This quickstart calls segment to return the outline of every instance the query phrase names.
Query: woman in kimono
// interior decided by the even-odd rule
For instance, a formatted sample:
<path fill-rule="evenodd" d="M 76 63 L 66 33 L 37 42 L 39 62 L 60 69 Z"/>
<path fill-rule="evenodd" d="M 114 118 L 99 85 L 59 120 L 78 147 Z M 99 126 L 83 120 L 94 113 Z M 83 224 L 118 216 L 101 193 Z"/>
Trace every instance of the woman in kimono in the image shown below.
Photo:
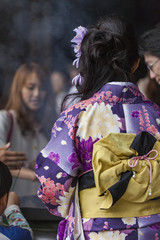
<path fill-rule="evenodd" d="M 100 20 L 97 24 L 86 29 L 80 26 L 74 30 L 77 34 L 72 41 L 77 58 L 75 62 L 80 74 L 73 79 L 73 83 L 78 87 L 77 97 L 82 98 L 79 102 L 63 111 L 53 127 L 50 141 L 38 156 L 36 164 L 36 175 L 40 182 L 38 195 L 51 214 L 64 218 L 59 225 L 57 239 L 97 239 L 124 239 L 128 240 L 145 239 L 158 239 L 160 232 L 160 203 L 153 186 L 155 179 L 157 186 L 160 182 L 153 170 L 152 161 L 156 162 L 158 151 L 147 149 L 149 156 L 136 148 L 142 145 L 147 134 L 140 135 L 141 144 L 135 144 L 139 140 L 132 142 L 138 134 L 147 132 L 154 144 L 160 136 L 160 108 L 155 104 L 146 100 L 132 81 L 132 75 L 138 66 L 139 62 L 138 47 L 132 26 L 123 18 L 110 16 Z M 141 152 L 146 161 L 142 161 L 141 157 L 133 158 Z M 117 182 L 119 187 L 109 190 Z M 156 199 L 148 201 L 149 198 Z"/>

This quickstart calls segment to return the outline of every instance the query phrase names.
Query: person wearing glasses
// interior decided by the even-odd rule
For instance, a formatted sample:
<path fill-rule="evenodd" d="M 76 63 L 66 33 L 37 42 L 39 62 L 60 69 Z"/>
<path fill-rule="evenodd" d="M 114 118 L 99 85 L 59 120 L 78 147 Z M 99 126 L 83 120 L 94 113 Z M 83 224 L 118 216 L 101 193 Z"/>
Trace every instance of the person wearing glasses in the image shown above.
<path fill-rule="evenodd" d="M 147 67 L 145 62 L 142 59 L 139 64 L 139 66 L 137 70 L 135 71 L 134 76 L 137 81 L 137 84 L 140 91 L 147 99 L 155 103 L 159 106 L 160 106 L 160 96 L 159 98 L 160 92 L 160 86 L 156 80 L 155 79 L 151 79 L 150 74 L 149 67 Z"/>
<path fill-rule="evenodd" d="M 142 34 L 142 35 L 140 38 L 140 55 L 141 53 L 144 57 L 144 59 L 148 69 L 149 69 L 149 74 L 151 79 L 155 79 L 159 86 L 160 84 L 160 26 L 156 26 L 156 27 Z"/>

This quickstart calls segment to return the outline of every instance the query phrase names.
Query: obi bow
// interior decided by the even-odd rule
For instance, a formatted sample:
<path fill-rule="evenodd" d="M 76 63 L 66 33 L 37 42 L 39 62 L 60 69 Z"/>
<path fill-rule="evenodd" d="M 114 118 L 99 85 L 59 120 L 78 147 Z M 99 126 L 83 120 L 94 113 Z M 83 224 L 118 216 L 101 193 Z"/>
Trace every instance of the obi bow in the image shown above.
<path fill-rule="evenodd" d="M 160 192 L 158 187 L 160 184 L 160 141 L 156 140 L 152 135 L 147 132 L 143 132 L 137 135 L 125 133 L 112 133 L 108 135 L 94 144 L 92 161 L 94 178 L 95 184 L 99 197 L 103 199 L 101 206 L 101 209 L 108 209 L 114 205 L 120 198 L 122 198 L 129 202 L 140 203 L 153 199 L 160 197 Z"/>

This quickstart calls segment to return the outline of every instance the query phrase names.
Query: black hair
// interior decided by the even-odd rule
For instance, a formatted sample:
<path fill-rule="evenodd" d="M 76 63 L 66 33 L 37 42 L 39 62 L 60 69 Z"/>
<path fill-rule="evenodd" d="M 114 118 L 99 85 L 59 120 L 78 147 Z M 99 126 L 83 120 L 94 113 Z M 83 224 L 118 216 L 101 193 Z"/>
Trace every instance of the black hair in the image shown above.
<path fill-rule="evenodd" d="M 84 100 L 89 98 L 96 92 L 105 84 L 112 81 L 128 81 L 132 82 L 133 80 L 131 74 L 133 65 L 138 60 L 139 56 L 138 49 L 138 45 L 137 41 L 133 27 L 125 18 L 116 16 L 108 16 L 101 19 L 96 24 L 92 26 L 87 29 L 88 30 L 81 44 L 81 55 L 79 63 L 79 71 L 81 75 L 84 79 L 82 86 L 78 86 L 78 91 L 77 96 Z"/>
<path fill-rule="evenodd" d="M 145 78 L 148 74 L 148 69 L 145 62 L 143 57 L 141 57 L 141 60 L 140 60 L 138 68 L 136 70 L 133 75 L 135 78 L 138 83 L 139 78 L 140 79 Z"/>
<path fill-rule="evenodd" d="M 147 53 L 148 53 L 159 58 L 160 58 L 160 27 L 158 24 L 157 27 L 154 28 L 144 33 L 140 36 L 139 43 L 139 51 L 142 56 Z"/>
<path fill-rule="evenodd" d="M 7 193 L 8 194 L 12 184 L 12 176 L 9 169 L 4 163 L 0 161 L 0 198 L 4 196 Z"/>

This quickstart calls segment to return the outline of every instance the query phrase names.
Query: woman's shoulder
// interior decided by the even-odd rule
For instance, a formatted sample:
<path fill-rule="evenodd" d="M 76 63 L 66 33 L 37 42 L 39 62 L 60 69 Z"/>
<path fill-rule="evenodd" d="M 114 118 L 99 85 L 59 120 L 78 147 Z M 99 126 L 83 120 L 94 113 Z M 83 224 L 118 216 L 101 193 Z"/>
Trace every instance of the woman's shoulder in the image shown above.
<path fill-rule="evenodd" d="M 3 119 L 7 121 L 8 120 L 12 117 L 10 116 L 15 117 L 15 113 L 14 110 L 6 110 L 2 109 L 4 110 L 0 110 L 0 119 L 2 120 Z"/>
<path fill-rule="evenodd" d="M 0 110 L 0 117 L 1 121 L 2 119 L 7 120 L 9 119 L 9 116 L 8 111 L 3 109 L 4 110 Z"/>

